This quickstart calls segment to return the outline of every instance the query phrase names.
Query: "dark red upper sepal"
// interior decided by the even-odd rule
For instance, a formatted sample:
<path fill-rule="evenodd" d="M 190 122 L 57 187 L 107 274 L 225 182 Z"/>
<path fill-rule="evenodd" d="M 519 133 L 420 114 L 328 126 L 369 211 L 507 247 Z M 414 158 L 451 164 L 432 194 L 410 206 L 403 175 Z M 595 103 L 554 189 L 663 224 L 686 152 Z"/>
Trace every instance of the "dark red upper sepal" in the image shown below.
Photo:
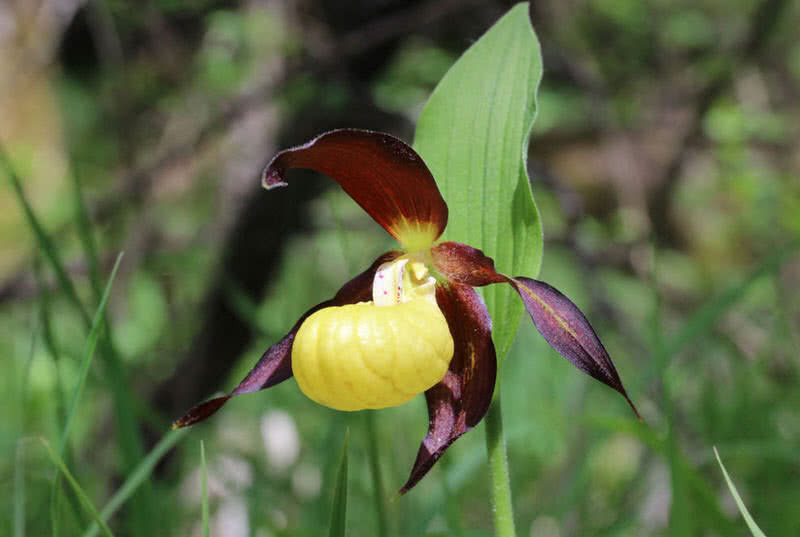
<path fill-rule="evenodd" d="M 316 305 L 303 314 L 286 336 L 267 350 L 250 372 L 230 394 L 212 399 L 199 404 L 191 409 L 182 417 L 174 422 L 173 429 L 192 425 L 209 417 L 222 407 L 230 398 L 236 395 L 253 392 L 271 387 L 291 377 L 291 349 L 296 334 L 305 319 L 314 312 L 324 307 L 337 306 L 372 300 L 372 281 L 379 266 L 400 256 L 403 252 L 391 251 L 381 256 L 366 270 L 345 284 L 337 293 L 334 298 Z"/>
<path fill-rule="evenodd" d="M 637 410 L 628 396 L 611 359 L 596 333 L 580 309 L 567 297 L 547 283 L 523 277 L 514 277 L 510 282 L 519 293 L 536 327 L 545 339 L 555 350 L 579 369 L 614 389 L 624 396 L 636 415 L 641 419 Z"/>
<path fill-rule="evenodd" d="M 482 299 L 471 287 L 450 281 L 446 286 L 437 285 L 436 292 L 437 302 L 447 321 L 454 343 L 454 354 L 447 372 L 442 381 L 425 392 L 429 415 L 429 430 L 421 445 L 408 480 L 400 491 L 401 495 L 411 489 L 421 480 L 449 446 L 459 437 L 477 424 L 486 414 L 493 395 L 497 370 L 495 350 L 491 337 L 491 320 Z"/>
<path fill-rule="evenodd" d="M 323 134 L 303 145 L 279 152 L 263 172 L 262 181 L 267 189 L 286 185 L 285 170 L 292 168 L 306 168 L 321 172 L 336 180 L 349 195 L 388 232 L 402 242 L 407 242 L 410 234 L 421 233 L 432 242 L 440 236 L 447 223 L 448 209 L 430 172 L 420 156 L 406 143 L 388 134 L 362 130 L 342 129 Z"/>

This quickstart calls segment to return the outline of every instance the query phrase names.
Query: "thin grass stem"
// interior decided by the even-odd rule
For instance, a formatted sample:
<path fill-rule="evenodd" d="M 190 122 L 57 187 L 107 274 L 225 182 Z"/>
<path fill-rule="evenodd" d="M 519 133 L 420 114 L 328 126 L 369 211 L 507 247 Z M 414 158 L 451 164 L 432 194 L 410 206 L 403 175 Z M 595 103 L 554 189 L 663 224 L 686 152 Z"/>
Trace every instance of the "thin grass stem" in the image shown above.
<path fill-rule="evenodd" d="M 379 447 L 379 440 L 376 428 L 374 412 L 370 410 L 364 412 L 366 426 L 368 459 L 372 480 L 374 504 L 378 526 L 377 537 L 386 537 L 388 534 L 388 527 L 385 503 L 385 498 L 382 473 L 380 468 Z"/>

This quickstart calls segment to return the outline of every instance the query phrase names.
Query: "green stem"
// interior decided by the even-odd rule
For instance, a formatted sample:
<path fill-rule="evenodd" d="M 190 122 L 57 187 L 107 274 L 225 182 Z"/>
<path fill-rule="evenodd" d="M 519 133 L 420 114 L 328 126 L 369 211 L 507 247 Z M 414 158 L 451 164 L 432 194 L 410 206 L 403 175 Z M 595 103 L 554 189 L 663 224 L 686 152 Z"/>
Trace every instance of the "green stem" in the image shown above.
<path fill-rule="evenodd" d="M 367 447 L 369 463 L 373 482 L 373 495 L 374 499 L 378 525 L 378 537 L 386 537 L 388 534 L 388 527 L 385 507 L 384 503 L 385 499 L 384 495 L 383 482 L 379 461 L 378 437 L 374 420 L 374 411 L 367 410 L 364 414 L 366 422 L 367 438 Z"/>
<path fill-rule="evenodd" d="M 502 418 L 500 395 L 498 391 L 492 402 L 485 418 L 486 430 L 486 439 L 492 496 L 495 537 L 516 537 L 516 533 L 514 521 L 510 480 Z"/>

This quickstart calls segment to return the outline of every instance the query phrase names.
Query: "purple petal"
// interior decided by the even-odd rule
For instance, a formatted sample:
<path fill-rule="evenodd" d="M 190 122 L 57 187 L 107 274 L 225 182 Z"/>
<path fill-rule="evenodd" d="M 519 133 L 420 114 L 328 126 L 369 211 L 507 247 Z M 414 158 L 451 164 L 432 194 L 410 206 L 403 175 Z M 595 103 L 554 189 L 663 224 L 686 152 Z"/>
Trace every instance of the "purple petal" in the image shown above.
<path fill-rule="evenodd" d="M 348 282 L 338 291 L 334 298 L 316 305 L 303 314 L 286 336 L 269 348 L 245 378 L 230 394 L 212 399 L 197 405 L 173 423 L 172 429 L 190 426 L 211 416 L 233 396 L 253 392 L 271 387 L 287 379 L 292 376 L 291 359 L 291 351 L 294 337 L 305 319 L 314 312 L 324 307 L 337 306 L 371 300 L 372 296 L 372 281 L 377 268 L 382 264 L 396 258 L 403 253 L 397 251 L 393 251 L 382 255 L 365 271 Z"/>
<path fill-rule="evenodd" d="M 429 430 L 421 445 L 407 482 L 400 490 L 401 495 L 410 490 L 421 480 L 449 446 L 460 436 L 479 423 L 486 413 L 492 398 L 496 377 L 496 359 L 494 346 L 491 337 L 491 320 L 482 299 L 471 287 L 450 281 L 446 286 L 438 285 L 436 289 L 437 302 L 447 320 L 455 346 L 449 369 L 442 381 L 425 393 L 429 415 Z"/>
<path fill-rule="evenodd" d="M 522 277 L 515 277 L 510 282 L 519 293 L 536 327 L 548 343 L 574 366 L 622 394 L 640 420 L 640 416 L 625 390 L 613 363 L 599 338 L 584 315 L 573 302 L 556 289 L 544 282 Z"/>

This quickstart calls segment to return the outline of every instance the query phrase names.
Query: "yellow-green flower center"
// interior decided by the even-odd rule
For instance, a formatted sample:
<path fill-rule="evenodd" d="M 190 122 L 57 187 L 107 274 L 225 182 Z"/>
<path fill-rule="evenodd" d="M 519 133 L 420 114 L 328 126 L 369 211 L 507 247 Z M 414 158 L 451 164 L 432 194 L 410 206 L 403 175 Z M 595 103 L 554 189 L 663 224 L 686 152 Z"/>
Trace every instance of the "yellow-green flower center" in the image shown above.
<path fill-rule="evenodd" d="M 373 280 L 373 301 L 322 309 L 309 316 L 298 331 L 292 348 L 292 368 L 300 389 L 312 400 L 338 410 L 359 410 L 367 408 L 381 408 L 400 405 L 439 382 L 447 371 L 454 347 L 448 325 L 435 300 L 435 281 L 422 261 L 408 255 L 380 266 Z"/>

